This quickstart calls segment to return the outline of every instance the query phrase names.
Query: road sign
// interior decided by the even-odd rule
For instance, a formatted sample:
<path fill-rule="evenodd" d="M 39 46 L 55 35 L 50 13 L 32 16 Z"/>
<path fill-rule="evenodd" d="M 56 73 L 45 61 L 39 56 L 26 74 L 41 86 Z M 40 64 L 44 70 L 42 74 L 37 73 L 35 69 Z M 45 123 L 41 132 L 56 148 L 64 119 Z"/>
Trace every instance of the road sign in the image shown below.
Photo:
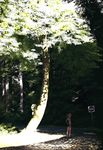
<path fill-rule="evenodd" d="M 88 112 L 91 113 L 95 112 L 95 106 L 94 105 L 90 105 L 89 107 L 88 105 Z"/>

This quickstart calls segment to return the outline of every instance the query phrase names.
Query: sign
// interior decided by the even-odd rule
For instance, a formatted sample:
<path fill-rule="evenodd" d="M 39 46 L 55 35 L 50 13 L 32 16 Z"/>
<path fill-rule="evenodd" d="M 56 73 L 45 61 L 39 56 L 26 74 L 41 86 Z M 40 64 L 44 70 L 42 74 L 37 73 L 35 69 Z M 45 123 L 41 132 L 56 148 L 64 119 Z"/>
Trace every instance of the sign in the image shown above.
<path fill-rule="evenodd" d="M 89 107 L 88 105 L 88 112 L 91 113 L 95 112 L 95 106 L 94 105 L 90 105 Z"/>

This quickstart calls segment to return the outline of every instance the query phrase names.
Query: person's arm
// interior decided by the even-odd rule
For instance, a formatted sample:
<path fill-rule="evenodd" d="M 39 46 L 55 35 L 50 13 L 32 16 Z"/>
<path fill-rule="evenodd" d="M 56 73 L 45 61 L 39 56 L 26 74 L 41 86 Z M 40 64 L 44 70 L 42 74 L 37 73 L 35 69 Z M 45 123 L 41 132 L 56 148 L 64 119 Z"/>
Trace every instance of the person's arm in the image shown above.
<path fill-rule="evenodd" d="M 68 125 L 69 123 L 68 117 L 66 120 L 66 124 Z"/>

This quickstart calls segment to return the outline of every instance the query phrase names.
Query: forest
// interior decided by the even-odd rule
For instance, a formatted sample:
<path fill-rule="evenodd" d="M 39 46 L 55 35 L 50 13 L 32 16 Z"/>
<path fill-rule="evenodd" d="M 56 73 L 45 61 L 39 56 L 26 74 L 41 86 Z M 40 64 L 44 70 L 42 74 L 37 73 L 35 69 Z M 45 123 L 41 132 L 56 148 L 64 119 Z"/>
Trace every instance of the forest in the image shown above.
<path fill-rule="evenodd" d="M 74 10 L 72 0 L 62 2 L 61 0 L 53 0 L 52 4 L 50 0 L 47 1 L 43 0 L 26 0 L 22 1 L 18 0 L 0 0 L 0 115 L 0 123 L 8 124 L 9 123 L 18 126 L 27 126 L 27 129 L 32 130 L 40 125 L 48 125 L 65 126 L 66 113 L 72 112 L 72 123 L 73 127 L 91 127 L 92 124 L 96 128 L 103 130 L 103 121 L 102 117 L 103 111 L 103 39 L 103 2 L 100 0 L 81 0 L 75 1 L 77 13 Z M 91 121 L 91 113 L 88 112 L 88 106 L 95 106 L 95 112 L 93 112 Z M 45 108 L 41 108 L 42 104 Z"/>

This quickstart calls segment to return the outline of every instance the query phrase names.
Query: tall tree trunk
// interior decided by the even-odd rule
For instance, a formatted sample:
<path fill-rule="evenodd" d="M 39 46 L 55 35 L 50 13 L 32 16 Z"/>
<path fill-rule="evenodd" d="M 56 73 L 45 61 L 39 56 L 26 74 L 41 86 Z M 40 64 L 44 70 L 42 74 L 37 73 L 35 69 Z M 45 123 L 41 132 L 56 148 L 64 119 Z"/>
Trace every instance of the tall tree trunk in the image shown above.
<path fill-rule="evenodd" d="M 3 77 L 2 80 L 2 92 L 3 102 L 5 106 L 5 112 L 8 112 L 9 108 L 9 79 L 6 75 L 6 77 Z"/>
<path fill-rule="evenodd" d="M 33 114 L 32 118 L 28 124 L 26 128 L 27 133 L 28 132 L 32 132 L 35 131 L 38 126 L 40 123 L 43 117 L 46 107 L 48 98 L 48 94 L 49 80 L 49 63 L 50 65 L 49 59 L 48 48 L 46 47 L 43 51 L 43 79 L 42 88 L 42 92 L 39 105 L 36 106 L 32 108 L 32 116 Z"/>
<path fill-rule="evenodd" d="M 19 106 L 20 108 L 20 112 L 23 112 L 23 75 L 21 71 L 19 71 L 19 78 L 20 90 L 20 102 Z"/>
<path fill-rule="evenodd" d="M 10 106 L 9 101 L 9 79 L 10 78 L 6 77 L 6 112 L 10 111 L 9 110 L 9 104 Z"/>
<path fill-rule="evenodd" d="M 2 97 L 4 97 L 6 93 L 5 84 L 5 79 L 6 78 L 2 77 Z"/>

